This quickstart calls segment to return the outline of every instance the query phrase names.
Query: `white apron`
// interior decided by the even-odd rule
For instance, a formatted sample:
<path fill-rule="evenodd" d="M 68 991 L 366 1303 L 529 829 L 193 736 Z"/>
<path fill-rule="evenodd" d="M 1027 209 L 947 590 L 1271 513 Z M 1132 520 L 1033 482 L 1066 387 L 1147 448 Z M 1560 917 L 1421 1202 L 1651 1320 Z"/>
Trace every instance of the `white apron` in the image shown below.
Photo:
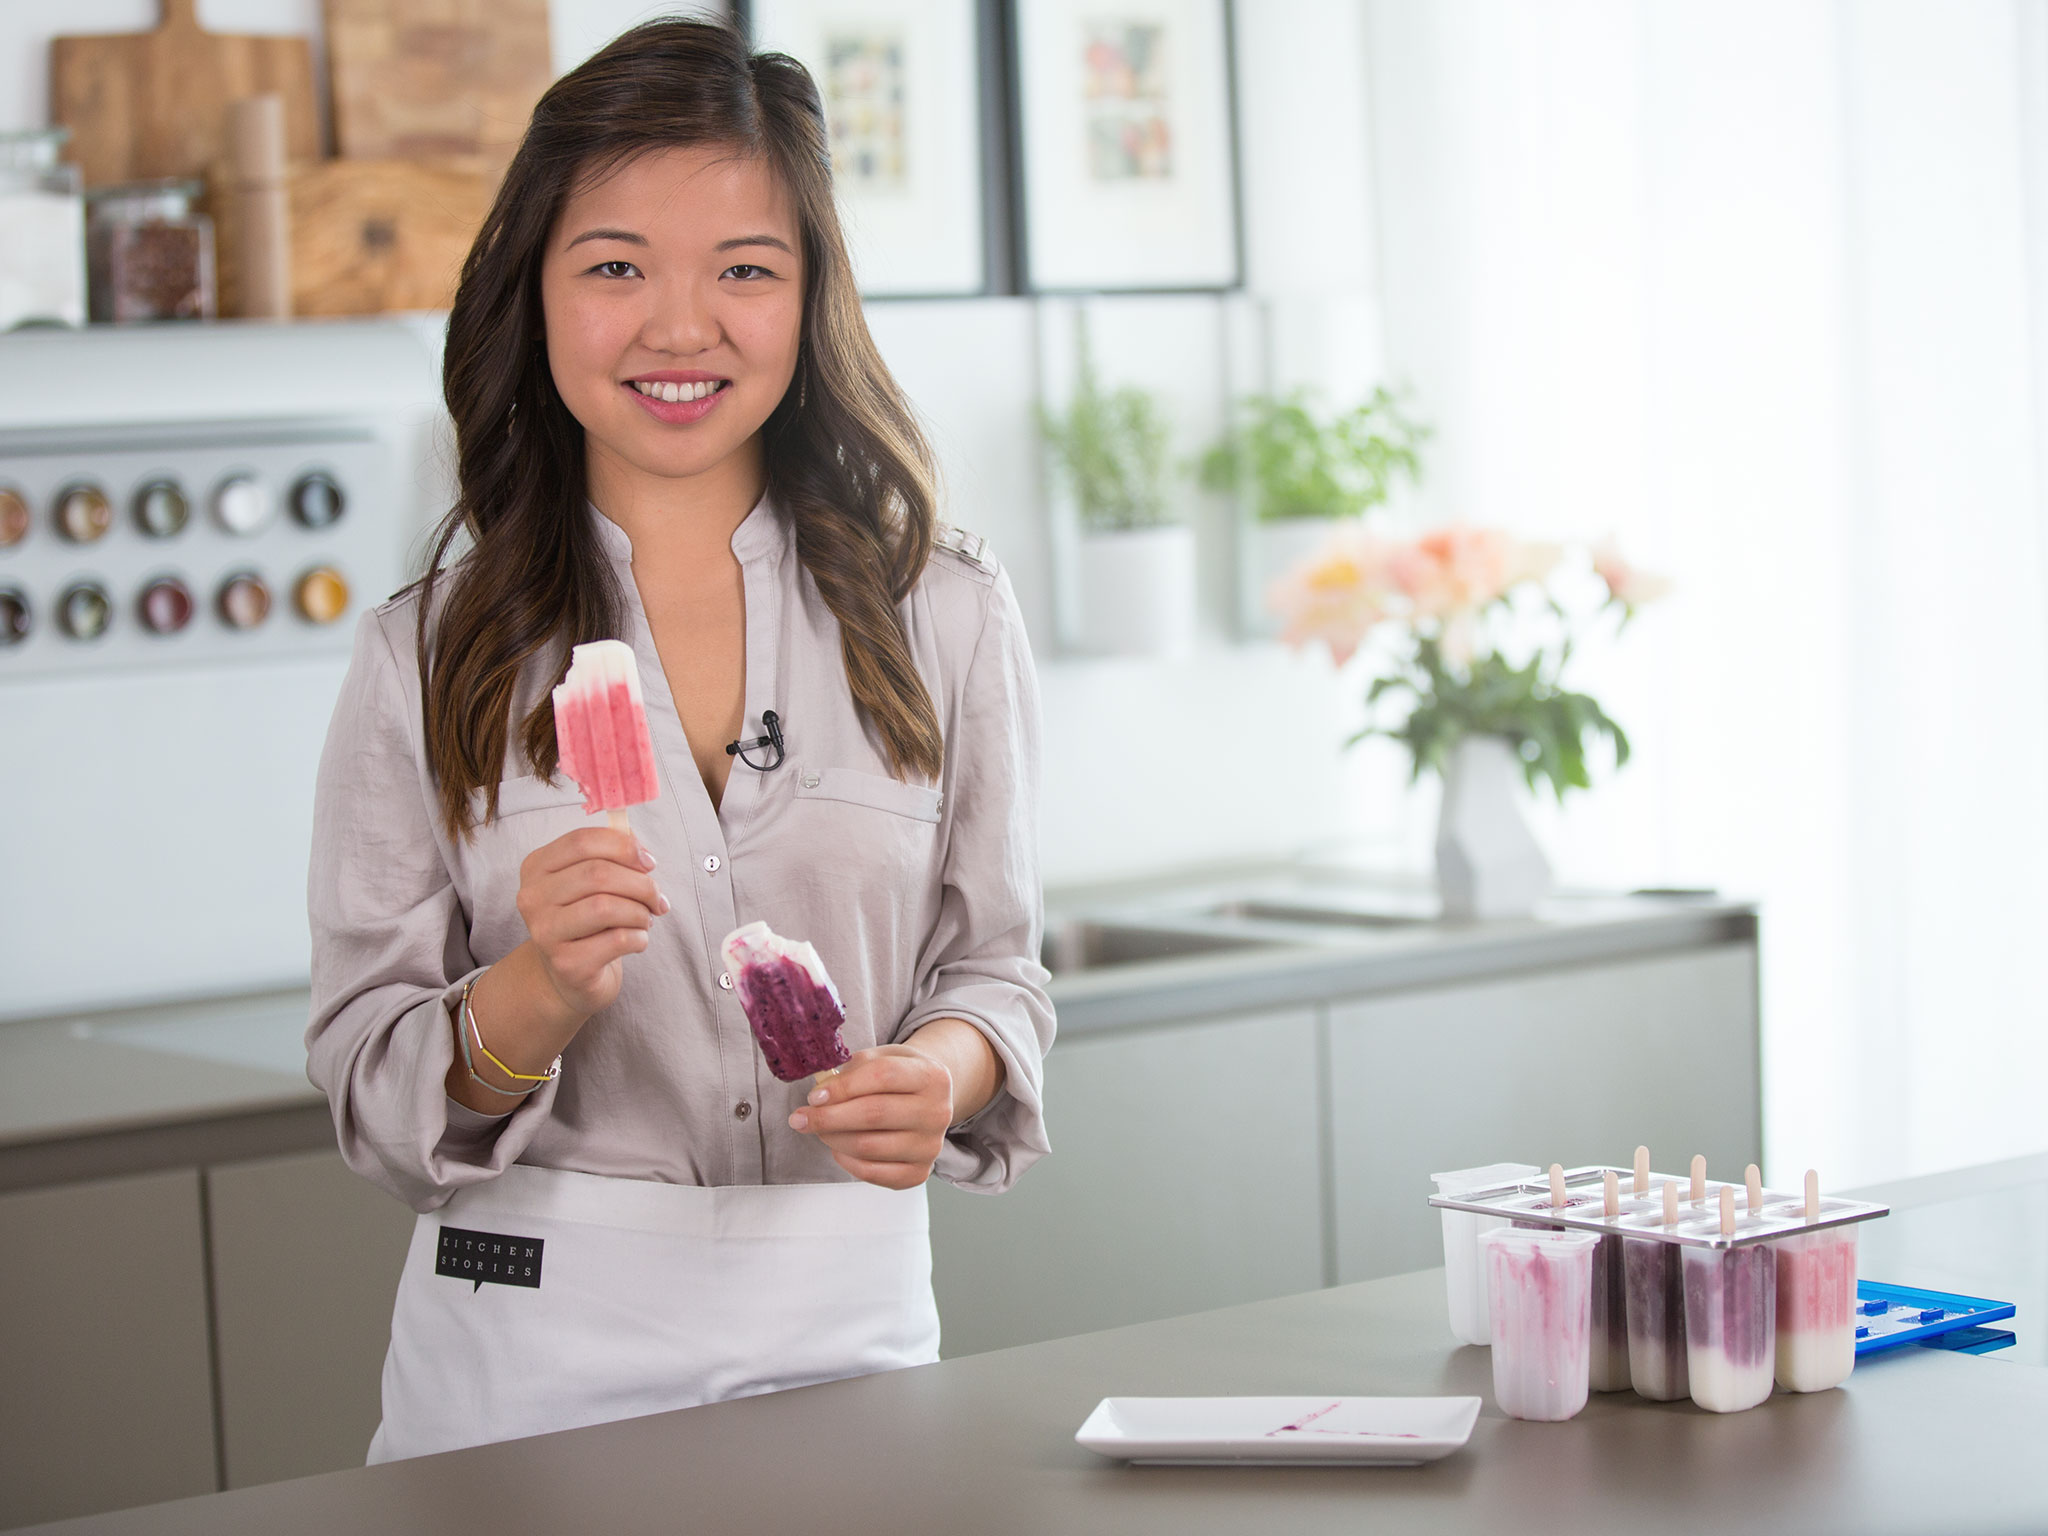
<path fill-rule="evenodd" d="M 398 1290 L 382 1384 L 383 1418 L 367 1457 L 376 1463 L 936 1361 L 940 1324 L 931 1288 L 925 1189 L 896 1192 L 867 1184 L 697 1187 L 516 1166 L 458 1193 L 439 1211 L 419 1217 Z"/>

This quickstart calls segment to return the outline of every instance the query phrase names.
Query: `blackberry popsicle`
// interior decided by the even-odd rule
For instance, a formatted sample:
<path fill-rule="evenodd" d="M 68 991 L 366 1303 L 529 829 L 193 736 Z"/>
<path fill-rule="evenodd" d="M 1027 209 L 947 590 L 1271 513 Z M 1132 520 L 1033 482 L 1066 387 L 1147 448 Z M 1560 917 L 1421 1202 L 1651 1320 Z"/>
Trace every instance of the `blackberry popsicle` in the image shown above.
<path fill-rule="evenodd" d="M 842 1002 L 814 947 L 808 942 L 789 939 L 775 933 L 766 922 L 756 922 L 735 929 L 723 942 L 723 954 L 744 1012 L 771 1071 L 782 1082 L 796 1082 L 809 1075 L 821 1079 L 835 1074 L 851 1057 L 840 1030 L 845 1018 Z"/>

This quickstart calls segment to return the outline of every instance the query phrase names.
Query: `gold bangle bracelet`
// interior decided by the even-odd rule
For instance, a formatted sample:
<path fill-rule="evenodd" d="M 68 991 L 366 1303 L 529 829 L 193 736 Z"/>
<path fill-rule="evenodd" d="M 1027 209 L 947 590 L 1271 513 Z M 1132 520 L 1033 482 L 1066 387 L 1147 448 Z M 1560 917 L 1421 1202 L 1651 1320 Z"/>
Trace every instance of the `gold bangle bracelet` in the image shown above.
<path fill-rule="evenodd" d="M 547 1070 L 541 1074 L 526 1074 L 511 1069 L 491 1052 L 483 1040 L 471 1006 L 471 994 L 477 978 L 473 978 L 465 984 L 461 1000 L 461 1011 L 476 1047 L 490 1063 L 511 1080 L 538 1086 L 559 1078 L 562 1064 L 559 1054 Z"/>

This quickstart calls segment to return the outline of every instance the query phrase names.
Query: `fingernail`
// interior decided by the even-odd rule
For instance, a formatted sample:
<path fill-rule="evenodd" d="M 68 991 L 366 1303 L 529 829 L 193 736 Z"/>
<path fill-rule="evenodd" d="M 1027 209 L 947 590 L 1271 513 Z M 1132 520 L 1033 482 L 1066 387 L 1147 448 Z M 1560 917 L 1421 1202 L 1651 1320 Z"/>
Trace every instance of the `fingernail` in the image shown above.
<path fill-rule="evenodd" d="M 792 1129 L 799 1131 L 805 1131 L 809 1125 L 809 1116 L 800 1110 L 790 1115 L 789 1124 Z"/>
<path fill-rule="evenodd" d="M 642 845 L 639 849 L 639 859 L 642 869 L 651 871 L 657 865 L 653 854 Z"/>
<path fill-rule="evenodd" d="M 820 1105 L 826 1102 L 829 1096 L 826 1090 L 821 1087 L 813 1090 L 808 1096 L 808 1103 L 814 1106 Z"/>
<path fill-rule="evenodd" d="M 665 914 L 671 910 L 671 904 L 665 893 L 657 892 L 659 903 L 658 913 Z"/>

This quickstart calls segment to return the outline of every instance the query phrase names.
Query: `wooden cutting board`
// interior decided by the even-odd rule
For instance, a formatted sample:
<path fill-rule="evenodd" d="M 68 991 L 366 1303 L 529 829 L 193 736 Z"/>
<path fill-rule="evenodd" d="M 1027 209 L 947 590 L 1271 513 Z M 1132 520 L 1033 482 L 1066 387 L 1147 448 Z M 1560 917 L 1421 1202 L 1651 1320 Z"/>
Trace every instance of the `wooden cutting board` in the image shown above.
<path fill-rule="evenodd" d="M 406 161 L 333 160 L 293 167 L 288 176 L 292 313 L 298 316 L 358 315 L 407 310 L 440 310 L 449 307 L 464 260 L 488 212 L 500 178 L 496 168 L 476 162 L 429 165 Z M 240 275 L 235 269 L 237 209 L 233 198 L 215 197 L 211 208 L 217 223 L 217 269 L 222 314 L 240 314 Z"/>
<path fill-rule="evenodd" d="M 347 159 L 434 159 L 472 157 L 503 167 L 517 148 L 536 102 L 553 78 L 546 0 L 324 0 L 327 50 L 338 155 Z"/>
<path fill-rule="evenodd" d="M 318 159 L 321 153 L 309 44 L 303 37 L 216 34 L 200 29 L 193 0 L 162 0 L 162 24 L 150 33 L 54 37 L 50 45 L 52 122 L 72 130 L 70 154 L 89 186 L 160 177 L 198 177 L 207 173 L 224 152 L 228 102 L 271 91 L 284 96 L 288 155 L 297 162 Z"/>

